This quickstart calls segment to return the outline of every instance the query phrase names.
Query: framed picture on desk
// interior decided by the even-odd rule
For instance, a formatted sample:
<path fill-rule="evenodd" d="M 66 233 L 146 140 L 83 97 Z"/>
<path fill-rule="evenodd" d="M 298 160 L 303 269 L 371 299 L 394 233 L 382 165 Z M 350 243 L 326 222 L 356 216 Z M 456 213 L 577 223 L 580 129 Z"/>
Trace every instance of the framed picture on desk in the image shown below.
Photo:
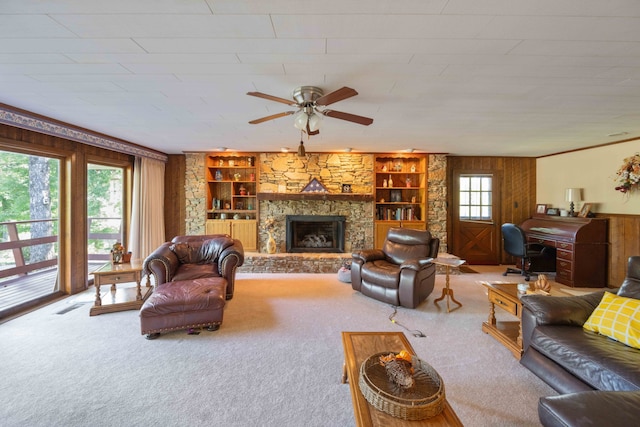
<path fill-rule="evenodd" d="M 547 209 L 547 205 L 545 204 L 537 204 L 536 207 L 536 213 L 539 214 L 545 214 Z"/>
<path fill-rule="evenodd" d="M 582 207 L 579 213 L 578 212 L 578 217 L 581 217 L 586 218 L 589 214 L 591 210 L 592 206 L 592 204 L 590 203 L 584 203 Z"/>

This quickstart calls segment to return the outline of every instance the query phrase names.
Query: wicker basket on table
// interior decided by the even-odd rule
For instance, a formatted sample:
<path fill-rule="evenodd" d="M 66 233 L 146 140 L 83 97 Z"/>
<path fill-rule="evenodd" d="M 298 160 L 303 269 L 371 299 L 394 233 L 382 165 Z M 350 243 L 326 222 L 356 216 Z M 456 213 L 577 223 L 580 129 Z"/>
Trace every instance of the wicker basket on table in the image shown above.
<path fill-rule="evenodd" d="M 407 389 L 400 387 L 389 380 L 385 369 L 380 362 L 380 357 L 388 355 L 391 351 L 372 355 L 360 365 L 359 387 L 366 400 L 375 408 L 392 416 L 406 420 L 421 420 L 433 417 L 443 412 L 445 401 L 445 394 L 444 383 L 435 369 L 425 362 L 414 356 L 412 362 L 414 373 L 415 385 Z"/>

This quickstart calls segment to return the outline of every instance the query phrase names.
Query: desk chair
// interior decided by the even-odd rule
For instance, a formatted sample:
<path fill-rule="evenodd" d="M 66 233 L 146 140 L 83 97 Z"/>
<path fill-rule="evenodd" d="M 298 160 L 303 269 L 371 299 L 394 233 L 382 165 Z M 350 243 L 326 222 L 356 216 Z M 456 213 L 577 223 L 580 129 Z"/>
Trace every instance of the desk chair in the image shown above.
<path fill-rule="evenodd" d="M 503 276 L 511 273 L 524 275 L 526 281 L 529 281 L 531 275 L 537 275 L 537 272 L 556 272 L 556 253 L 555 248 L 536 243 L 527 243 L 526 235 L 523 229 L 517 225 L 510 223 L 505 223 L 501 227 L 503 239 L 503 247 L 505 252 L 510 255 L 518 258 L 519 269 L 507 268 Z"/>

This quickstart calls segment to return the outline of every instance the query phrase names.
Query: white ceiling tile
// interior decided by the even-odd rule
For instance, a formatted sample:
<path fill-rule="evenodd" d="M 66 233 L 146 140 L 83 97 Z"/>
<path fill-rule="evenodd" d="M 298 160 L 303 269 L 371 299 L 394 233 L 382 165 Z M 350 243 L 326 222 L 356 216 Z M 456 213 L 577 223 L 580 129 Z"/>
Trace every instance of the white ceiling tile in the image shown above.
<path fill-rule="evenodd" d="M 142 13 L 152 11 L 159 14 L 174 13 L 211 13 L 205 0 L 192 0 L 188 1 L 180 0 L 165 0 L 161 1 L 153 0 L 111 0 L 107 1 L 93 0 L 75 0 L 53 1 L 31 0 L 2 0 L 2 13 L 58 14 L 62 13 L 85 14 L 105 13 L 109 14 L 120 13 Z"/>
<path fill-rule="evenodd" d="M 54 19 L 59 22 L 75 34 L 85 38 L 134 37 L 216 37 L 229 38 L 233 37 L 248 38 L 273 37 L 273 30 L 269 17 L 265 15 L 186 15 L 126 14 L 106 15 L 53 15 Z"/>
<path fill-rule="evenodd" d="M 361 39 L 332 39 L 327 39 L 327 53 L 334 54 L 354 54 L 393 53 L 398 54 L 403 53 L 441 55 L 464 55 L 469 54 L 474 55 L 489 54 L 487 55 L 505 54 L 509 52 L 521 42 L 517 40 L 493 40 L 463 39 L 440 39 L 409 38 L 403 39 L 395 38 L 379 39 L 375 38 Z"/>
<path fill-rule="evenodd" d="M 24 74 L 28 75 L 49 74 L 125 74 L 129 72 L 118 64 L 43 64 L 0 64 L 0 74 Z"/>
<path fill-rule="evenodd" d="M 500 39 L 566 40 L 574 40 L 635 42 L 640 41 L 640 17 L 629 18 L 625 17 L 607 17 L 601 18 L 591 17 L 507 16 L 498 16 L 493 18 L 490 24 L 477 34 L 477 38 Z"/>
<path fill-rule="evenodd" d="M 276 37 L 293 38 L 372 38 L 376 39 L 395 38 L 415 38 L 419 37 L 428 38 L 471 38 L 491 22 L 491 17 L 483 16 L 404 15 L 315 15 L 313 19 L 309 19 L 303 15 L 276 15 L 272 16 Z"/>
<path fill-rule="evenodd" d="M 499 15 L 517 15 L 550 16 L 554 15 L 567 16 L 640 16 L 640 6 L 636 0 L 560 0 L 486 0 L 482 1 L 474 0 L 449 0 L 443 10 L 444 14 L 476 14 Z"/>
<path fill-rule="evenodd" d="M 301 53 L 310 54 L 321 54 L 326 52 L 326 42 L 322 39 L 282 39 L 266 38 L 262 39 L 250 38 L 243 38 L 239 39 L 227 38 L 216 39 L 208 38 L 136 38 L 135 41 L 149 53 L 256 53 L 289 54 Z"/>
<path fill-rule="evenodd" d="M 28 15 L 0 14 L 0 38 L 41 37 L 76 37 L 73 33 L 48 16 L 42 15 Z"/>
<path fill-rule="evenodd" d="M 134 74 L 233 74 L 284 74 L 283 67 L 279 64 L 215 64 L 203 63 L 199 64 L 191 63 L 170 63 L 158 64 L 129 63 L 121 65 Z"/>
<path fill-rule="evenodd" d="M 60 63 L 74 63 L 71 59 L 66 56 L 58 54 L 50 54 L 46 53 L 40 54 L 30 54 L 24 53 L 6 54 L 0 53 L 0 63 L 15 64 Z"/>
<path fill-rule="evenodd" d="M 166 54 L 150 54 L 144 53 L 122 54 L 68 54 L 67 56 L 77 63 L 125 63 L 148 64 L 189 63 L 204 63 L 208 64 L 229 63 L 239 63 L 238 57 L 233 54 L 182 54 L 178 53 Z"/>
<path fill-rule="evenodd" d="M 313 15 L 329 13 L 338 14 L 361 14 L 365 12 L 369 14 L 438 14 L 448 0 L 378 0 L 374 1 L 366 0 L 345 1 L 341 0 L 324 0 L 320 2 L 303 2 L 296 0 L 245 1 L 229 0 L 208 0 L 212 10 L 216 13 L 235 14 L 240 13 L 247 14 L 282 14 Z"/>
<path fill-rule="evenodd" d="M 305 64 L 337 64 L 362 63 L 374 65 L 387 63 L 390 64 L 408 64 L 413 56 L 409 54 L 318 54 L 314 55 L 304 54 L 279 54 L 239 54 L 238 57 L 242 63 L 286 63 L 290 64 L 294 63 Z"/>
<path fill-rule="evenodd" d="M 100 39 L 50 38 L 23 38 L 15 39 L 11 38 L 9 42 L 0 43 L 0 53 L 13 53 L 22 54 L 31 53 L 35 54 L 46 53 L 59 53 L 63 54 L 78 53 L 136 53 L 145 52 L 138 45 L 131 40 L 127 39 Z"/>

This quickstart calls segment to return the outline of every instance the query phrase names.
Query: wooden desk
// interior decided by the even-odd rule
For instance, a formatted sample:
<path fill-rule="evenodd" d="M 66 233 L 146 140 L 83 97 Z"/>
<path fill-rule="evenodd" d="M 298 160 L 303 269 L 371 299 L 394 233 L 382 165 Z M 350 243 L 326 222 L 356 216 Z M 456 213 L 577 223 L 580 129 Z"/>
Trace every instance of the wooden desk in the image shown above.
<path fill-rule="evenodd" d="M 447 308 L 447 312 L 450 313 L 450 305 L 449 301 L 450 299 L 456 304 L 461 307 L 463 305 L 454 298 L 453 290 L 450 287 L 450 267 L 458 267 L 466 262 L 466 261 L 453 256 L 449 257 L 441 257 L 435 258 L 432 262 L 435 264 L 445 266 L 446 269 L 445 286 L 440 297 L 434 300 L 434 304 L 436 304 L 440 301 L 446 297 Z"/>
<path fill-rule="evenodd" d="M 357 426 L 377 426 L 386 427 L 409 426 L 462 426 L 461 422 L 446 399 L 443 412 L 436 416 L 425 420 L 417 421 L 408 421 L 397 418 L 378 410 L 369 404 L 361 392 L 358 384 L 359 380 L 359 370 L 362 363 L 370 356 L 376 353 L 388 351 L 397 353 L 404 349 L 415 356 L 415 352 L 403 333 L 399 332 L 342 332 L 342 338 L 345 356 L 342 379 L 343 383 L 349 382 Z"/>
<path fill-rule="evenodd" d="M 104 265 L 93 272 L 96 295 L 94 306 L 90 310 L 90 316 L 106 313 L 128 310 L 135 310 L 140 309 L 144 301 L 151 294 L 152 290 L 149 280 L 147 280 L 144 295 L 142 292 L 141 282 L 142 276 L 142 266 L 143 260 L 133 260 L 129 263 L 115 264 L 109 262 Z M 100 294 L 100 285 L 111 284 L 110 294 L 103 300 Z M 123 288 L 117 289 L 116 285 L 122 283 L 132 283 L 136 282 L 136 288 Z"/>
<path fill-rule="evenodd" d="M 607 287 L 608 220 L 599 218 L 557 217 L 543 215 L 545 216 L 536 216 L 525 221 L 520 225 L 526 234 L 528 243 L 538 243 L 556 248 L 556 274 L 555 281 L 573 287 Z"/>

